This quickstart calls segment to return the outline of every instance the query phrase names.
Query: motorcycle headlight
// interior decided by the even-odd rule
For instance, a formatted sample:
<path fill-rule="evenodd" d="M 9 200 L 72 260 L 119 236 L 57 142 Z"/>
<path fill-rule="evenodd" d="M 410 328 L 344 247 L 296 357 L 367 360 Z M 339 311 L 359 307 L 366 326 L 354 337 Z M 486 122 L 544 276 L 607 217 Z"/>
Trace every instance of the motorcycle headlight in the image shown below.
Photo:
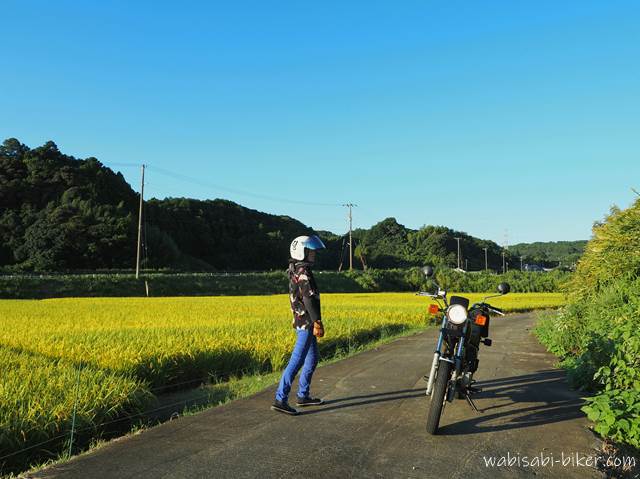
<path fill-rule="evenodd" d="M 446 315 L 448 320 L 452 323 L 456 325 L 462 324 L 467 318 L 467 311 L 465 307 L 459 304 L 455 304 L 450 306 L 447 310 Z"/>

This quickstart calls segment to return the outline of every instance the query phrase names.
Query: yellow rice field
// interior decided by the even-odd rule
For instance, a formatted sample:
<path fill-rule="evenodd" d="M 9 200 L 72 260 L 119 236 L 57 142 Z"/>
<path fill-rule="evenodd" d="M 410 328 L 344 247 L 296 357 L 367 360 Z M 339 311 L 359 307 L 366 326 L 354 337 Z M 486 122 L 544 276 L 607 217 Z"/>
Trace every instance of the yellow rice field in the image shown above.
<path fill-rule="evenodd" d="M 144 298 L 73 298 L 42 300 L 0 300 L 0 431 L 0 458 L 24 447 L 67 433 L 77 393 L 79 428 L 90 429 L 103 422 L 145 409 L 153 395 L 167 385 L 202 379 L 225 377 L 244 371 L 268 371 L 283 368 L 294 340 L 287 295 L 268 296 Z M 359 345 L 385 333 L 427 327 L 429 299 L 408 293 L 372 293 L 368 294 L 324 294 L 322 300 L 326 337 L 321 340 L 321 354 L 326 358 L 348 344 Z M 512 311 L 518 310 L 557 307 L 564 303 L 563 295 L 552 293 L 516 293 L 491 300 L 492 305 Z M 481 299 L 481 294 L 465 294 L 472 302 Z M 16 455 L 3 462 L 12 463 Z"/>

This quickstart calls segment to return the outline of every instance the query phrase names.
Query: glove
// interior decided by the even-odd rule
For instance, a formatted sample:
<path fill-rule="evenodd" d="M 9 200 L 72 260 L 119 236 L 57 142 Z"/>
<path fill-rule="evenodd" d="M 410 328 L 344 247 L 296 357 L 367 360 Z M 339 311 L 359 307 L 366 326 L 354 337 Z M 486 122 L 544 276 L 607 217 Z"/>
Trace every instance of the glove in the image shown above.
<path fill-rule="evenodd" d="M 324 335 L 324 328 L 321 320 L 319 320 L 314 322 L 313 331 L 313 335 L 321 339 Z"/>

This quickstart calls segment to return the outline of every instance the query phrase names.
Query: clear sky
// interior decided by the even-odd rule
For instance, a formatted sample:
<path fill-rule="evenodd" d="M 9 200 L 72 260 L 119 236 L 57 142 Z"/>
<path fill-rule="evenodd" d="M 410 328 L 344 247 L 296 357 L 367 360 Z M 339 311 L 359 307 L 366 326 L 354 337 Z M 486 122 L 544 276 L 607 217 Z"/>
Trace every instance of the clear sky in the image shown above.
<path fill-rule="evenodd" d="M 354 227 L 368 227 L 390 215 L 413 229 L 425 224 L 442 224 L 502 243 L 507 229 L 510 242 L 588 239 L 593 221 L 603 218 L 611 205 L 628 206 L 635 197 L 630 188 L 640 188 L 640 1 L 451 1 L 273 2 L 45 1 L 4 0 L 1 11 L 0 138 L 15 137 L 32 147 L 53 139 L 64 153 L 80 157 L 94 156 L 123 174 L 137 190 L 139 169 L 121 164 L 149 163 L 146 188 L 150 197 L 227 198 L 258 210 L 295 217 L 316 228 L 342 232 L 347 228 L 345 202 L 355 202 Z M 163 174 L 153 166 L 197 180 Z"/>

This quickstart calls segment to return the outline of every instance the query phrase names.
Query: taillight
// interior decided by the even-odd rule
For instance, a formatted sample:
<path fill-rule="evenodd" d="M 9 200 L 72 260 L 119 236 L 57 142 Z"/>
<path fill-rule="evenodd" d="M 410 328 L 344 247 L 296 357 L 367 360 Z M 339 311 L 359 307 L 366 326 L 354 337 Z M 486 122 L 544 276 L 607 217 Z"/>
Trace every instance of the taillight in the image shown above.
<path fill-rule="evenodd" d="M 487 322 L 487 317 L 483 315 L 480 314 L 475 317 L 475 324 L 476 324 L 480 326 L 485 326 Z"/>
<path fill-rule="evenodd" d="M 430 314 L 434 315 L 440 312 L 440 309 L 438 305 L 434 304 L 430 304 L 429 309 L 428 308 L 429 314 Z"/>

